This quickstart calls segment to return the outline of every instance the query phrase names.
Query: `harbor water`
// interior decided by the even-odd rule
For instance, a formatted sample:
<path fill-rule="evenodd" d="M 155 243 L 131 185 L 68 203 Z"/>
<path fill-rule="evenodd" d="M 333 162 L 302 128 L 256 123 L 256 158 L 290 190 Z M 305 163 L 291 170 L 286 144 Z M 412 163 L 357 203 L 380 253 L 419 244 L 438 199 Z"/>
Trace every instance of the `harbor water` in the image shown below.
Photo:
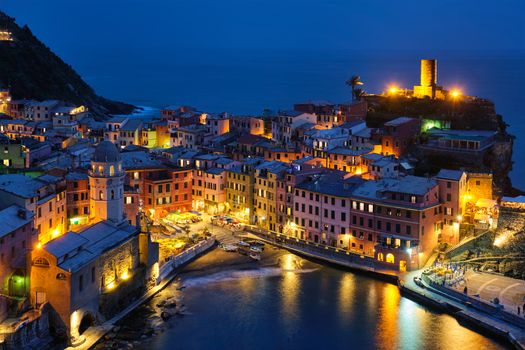
<path fill-rule="evenodd" d="M 137 310 L 122 323 L 116 341 L 133 343 L 134 348 L 167 350 L 172 349 L 463 349 L 503 349 L 506 345 L 461 326 L 452 316 L 437 313 L 401 296 L 397 286 L 359 274 L 317 264 L 285 251 L 267 247 L 260 262 L 254 262 L 247 257 L 217 249 L 186 266 L 180 273 L 177 280 L 146 305 Z M 163 311 L 170 311 L 170 302 L 176 302 L 179 313 L 164 321 L 160 316 Z"/>

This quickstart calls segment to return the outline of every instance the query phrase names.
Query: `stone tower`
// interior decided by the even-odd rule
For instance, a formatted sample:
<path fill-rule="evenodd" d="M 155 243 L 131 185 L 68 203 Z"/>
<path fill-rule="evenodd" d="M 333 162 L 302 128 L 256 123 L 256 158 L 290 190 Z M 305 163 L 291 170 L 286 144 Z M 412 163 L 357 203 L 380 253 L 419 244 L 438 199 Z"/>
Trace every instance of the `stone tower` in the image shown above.
<path fill-rule="evenodd" d="M 422 59 L 420 69 L 420 86 L 414 86 L 414 96 L 420 98 L 427 97 L 433 99 L 443 99 L 444 97 L 443 91 L 441 87 L 437 85 L 437 60 L 433 59 Z"/>
<path fill-rule="evenodd" d="M 106 220 L 119 224 L 125 221 L 123 205 L 124 207 L 123 192 L 125 174 L 122 168 L 121 158 L 118 150 L 114 144 L 108 141 L 103 141 L 96 147 L 94 155 L 91 162 L 91 168 L 89 174 L 90 196 L 90 219 L 93 223 Z"/>
<path fill-rule="evenodd" d="M 420 85 L 424 87 L 428 87 L 437 86 L 437 60 L 433 59 L 430 60 L 426 59 L 421 60 L 420 77 Z"/>

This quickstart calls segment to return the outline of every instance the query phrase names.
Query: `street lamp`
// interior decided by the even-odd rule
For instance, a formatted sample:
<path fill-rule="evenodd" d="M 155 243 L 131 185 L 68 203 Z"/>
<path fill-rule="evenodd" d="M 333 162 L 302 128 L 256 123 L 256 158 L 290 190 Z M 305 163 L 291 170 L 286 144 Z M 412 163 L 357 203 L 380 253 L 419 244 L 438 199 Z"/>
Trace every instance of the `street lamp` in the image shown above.
<path fill-rule="evenodd" d="M 458 89 L 454 89 L 450 91 L 450 96 L 454 99 L 456 99 L 460 97 L 461 95 L 461 91 Z"/>
<path fill-rule="evenodd" d="M 389 95 L 395 95 L 399 93 L 400 92 L 400 88 L 399 87 L 395 85 L 390 85 L 392 86 L 389 86 L 387 91 Z"/>

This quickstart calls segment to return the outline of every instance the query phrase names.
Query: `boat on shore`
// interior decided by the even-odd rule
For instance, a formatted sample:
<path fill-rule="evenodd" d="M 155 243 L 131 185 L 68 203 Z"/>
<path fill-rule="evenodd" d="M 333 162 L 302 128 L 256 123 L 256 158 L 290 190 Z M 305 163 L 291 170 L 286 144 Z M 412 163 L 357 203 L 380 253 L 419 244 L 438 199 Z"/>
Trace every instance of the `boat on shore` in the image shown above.
<path fill-rule="evenodd" d="M 261 259 L 261 257 L 259 253 L 251 252 L 249 253 L 249 257 L 253 259 L 253 260 L 260 261 Z"/>
<path fill-rule="evenodd" d="M 262 253 L 262 248 L 258 246 L 254 245 L 251 245 L 250 247 L 250 251 L 257 253 Z"/>
<path fill-rule="evenodd" d="M 236 252 L 238 250 L 238 246 L 234 244 L 225 244 L 221 246 L 222 249 L 227 252 Z"/>

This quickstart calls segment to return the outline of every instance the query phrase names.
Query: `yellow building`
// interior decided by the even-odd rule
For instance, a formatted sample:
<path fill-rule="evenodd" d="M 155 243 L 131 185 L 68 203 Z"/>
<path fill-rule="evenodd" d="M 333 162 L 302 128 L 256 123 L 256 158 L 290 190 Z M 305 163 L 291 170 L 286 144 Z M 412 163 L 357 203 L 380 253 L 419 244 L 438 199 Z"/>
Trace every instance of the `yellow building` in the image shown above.
<path fill-rule="evenodd" d="M 253 198 L 254 200 L 255 167 L 265 161 L 261 158 L 246 158 L 242 164 L 227 170 L 226 198 L 228 205 L 231 210 L 231 214 L 235 216 L 244 222 L 253 223 L 254 211 Z"/>
<path fill-rule="evenodd" d="M 274 161 L 263 163 L 256 167 L 256 175 L 254 189 L 254 223 L 261 228 L 272 231 L 276 231 L 277 213 L 277 184 L 278 176 L 288 168 L 286 163 Z"/>

